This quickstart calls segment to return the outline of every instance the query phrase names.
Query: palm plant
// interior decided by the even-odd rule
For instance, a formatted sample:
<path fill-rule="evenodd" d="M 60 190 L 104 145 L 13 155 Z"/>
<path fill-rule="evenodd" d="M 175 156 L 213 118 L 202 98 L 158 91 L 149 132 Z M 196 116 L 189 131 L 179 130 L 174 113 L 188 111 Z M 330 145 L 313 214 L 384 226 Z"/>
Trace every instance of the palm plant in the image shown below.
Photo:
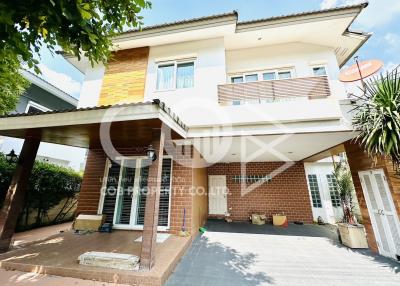
<path fill-rule="evenodd" d="M 336 178 L 336 182 L 340 197 L 343 210 L 343 222 L 353 224 L 357 221 L 354 218 L 354 213 L 353 211 L 355 207 L 353 200 L 354 187 L 350 170 L 349 171 L 348 165 L 344 162 L 334 163 L 334 170 L 333 174 Z"/>
<path fill-rule="evenodd" d="M 400 73 L 397 66 L 394 70 L 368 80 L 363 85 L 363 95 L 358 97 L 358 103 L 354 110 L 356 111 L 353 121 L 353 126 L 359 133 L 356 139 L 375 160 L 381 156 L 390 158 L 395 166 L 400 166 Z"/>

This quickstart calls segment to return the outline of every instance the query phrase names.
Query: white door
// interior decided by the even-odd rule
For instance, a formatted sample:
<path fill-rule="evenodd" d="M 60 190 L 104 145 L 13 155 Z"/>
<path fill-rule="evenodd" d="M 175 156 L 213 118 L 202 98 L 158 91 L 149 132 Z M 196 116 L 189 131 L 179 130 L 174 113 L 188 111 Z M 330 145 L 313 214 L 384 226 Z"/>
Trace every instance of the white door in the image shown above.
<path fill-rule="evenodd" d="M 214 175 L 210 175 L 209 178 L 209 215 L 227 215 L 227 197 L 226 176 Z"/>
<path fill-rule="evenodd" d="M 387 182 L 383 169 L 375 170 L 359 172 L 361 182 L 364 195 L 367 205 L 373 228 L 379 250 L 382 255 L 398 259 L 400 258 L 400 227 L 399 220 Z"/>
<path fill-rule="evenodd" d="M 306 163 L 304 164 L 307 177 L 307 180 L 312 208 L 313 218 L 316 221 L 320 217 L 326 222 L 333 224 L 339 221 L 343 218 L 343 210 L 340 202 L 340 198 L 335 179 L 333 175 L 334 168 L 332 163 L 324 163 Z"/>

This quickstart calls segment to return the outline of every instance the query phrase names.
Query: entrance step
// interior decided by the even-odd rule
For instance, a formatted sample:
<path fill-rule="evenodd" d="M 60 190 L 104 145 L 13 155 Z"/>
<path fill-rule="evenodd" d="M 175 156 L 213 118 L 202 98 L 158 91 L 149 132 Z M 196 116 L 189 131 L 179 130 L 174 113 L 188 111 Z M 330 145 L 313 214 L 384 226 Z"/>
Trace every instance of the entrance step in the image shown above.
<path fill-rule="evenodd" d="M 93 252 L 87 252 L 83 254 L 78 257 L 79 264 L 83 265 L 100 267 L 116 269 L 125 270 L 139 270 L 139 257 L 134 255 L 106 252 L 97 252 L 91 251 Z"/>

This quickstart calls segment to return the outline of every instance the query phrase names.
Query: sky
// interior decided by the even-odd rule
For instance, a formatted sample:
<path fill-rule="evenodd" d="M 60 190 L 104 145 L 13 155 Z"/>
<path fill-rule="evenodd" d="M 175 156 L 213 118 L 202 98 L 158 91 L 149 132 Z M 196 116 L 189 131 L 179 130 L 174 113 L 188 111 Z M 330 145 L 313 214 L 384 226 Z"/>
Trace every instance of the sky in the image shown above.
<path fill-rule="evenodd" d="M 224 13 L 236 10 L 239 15 L 239 21 L 250 20 L 307 11 L 331 8 L 338 6 L 350 5 L 365 1 L 355 0 L 205 0 L 199 1 L 177 0 L 152 0 L 152 9 L 143 11 L 144 22 L 145 26 L 216 14 Z M 374 33 L 372 37 L 357 53 L 361 60 L 366 59 L 381 59 L 385 64 L 384 68 L 389 70 L 400 64 L 400 0 L 370 0 L 369 5 L 358 18 L 351 28 L 355 30 Z M 42 77 L 62 90 L 78 98 L 84 76 L 59 55 L 52 55 L 46 50 L 42 50 L 40 67 L 42 71 Z M 349 64 L 354 63 L 350 60 Z"/>

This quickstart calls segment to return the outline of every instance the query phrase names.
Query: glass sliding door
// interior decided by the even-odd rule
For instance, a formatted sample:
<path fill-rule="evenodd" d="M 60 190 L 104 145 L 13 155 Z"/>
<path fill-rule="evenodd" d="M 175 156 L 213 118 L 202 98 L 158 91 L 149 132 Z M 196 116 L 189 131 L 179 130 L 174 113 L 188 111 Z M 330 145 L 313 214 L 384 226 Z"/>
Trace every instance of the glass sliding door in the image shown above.
<path fill-rule="evenodd" d="M 116 204 L 116 211 L 115 224 L 127 225 L 131 224 L 132 201 L 134 197 L 134 193 L 136 168 L 137 159 L 129 159 L 123 161 L 123 164 L 121 172 L 120 185 L 117 203 Z"/>
<path fill-rule="evenodd" d="M 143 225 L 144 223 L 145 208 L 146 202 L 148 179 L 148 174 L 149 170 L 148 161 L 143 161 L 143 163 L 141 167 L 142 170 L 141 175 L 139 181 L 139 188 L 138 201 L 136 209 L 137 209 L 136 221 L 136 225 Z"/>
<path fill-rule="evenodd" d="M 159 211 L 158 226 L 162 226 L 167 227 L 169 224 L 169 220 L 170 200 L 171 196 L 170 195 L 171 180 L 172 166 L 172 159 L 170 158 L 165 158 L 163 161 L 162 174 L 161 189 L 160 194 Z"/>
<path fill-rule="evenodd" d="M 149 167 L 148 159 L 143 157 L 133 157 L 114 162 L 109 162 L 109 167 L 107 173 L 107 180 L 106 189 L 103 195 L 101 213 L 106 215 L 106 222 L 113 223 L 114 228 L 123 229 L 139 229 L 143 228 L 145 211 L 148 181 Z M 159 226 L 169 227 L 170 192 L 172 167 L 172 158 L 164 158 L 163 162 L 159 212 Z"/>
<path fill-rule="evenodd" d="M 120 170 L 120 160 L 115 162 L 111 162 L 109 166 L 107 179 L 106 184 L 106 188 L 104 191 L 103 201 L 102 214 L 106 215 L 106 223 L 113 223 L 114 213 L 116 200 L 118 189 Z"/>
<path fill-rule="evenodd" d="M 170 192 L 171 185 L 172 163 L 172 158 L 164 158 L 162 168 L 162 175 L 160 195 L 159 208 L 159 213 L 158 226 L 167 227 L 169 226 L 169 222 L 170 200 L 171 199 Z M 144 225 L 145 206 L 146 204 L 147 186 L 148 166 L 147 168 L 143 168 L 142 177 L 139 184 L 140 186 L 140 190 L 137 208 L 137 218 L 136 225 Z"/>

